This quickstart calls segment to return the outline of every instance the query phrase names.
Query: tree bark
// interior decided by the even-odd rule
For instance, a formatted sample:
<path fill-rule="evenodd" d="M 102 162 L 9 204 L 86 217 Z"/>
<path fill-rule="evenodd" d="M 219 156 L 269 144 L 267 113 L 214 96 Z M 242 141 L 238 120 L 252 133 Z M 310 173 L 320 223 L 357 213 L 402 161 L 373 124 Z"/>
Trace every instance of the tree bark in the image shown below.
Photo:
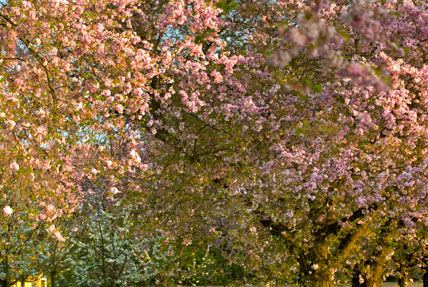
<path fill-rule="evenodd" d="M 367 287 L 382 287 L 382 277 L 385 263 L 385 259 L 384 256 L 381 255 L 381 257 L 378 262 L 377 261 L 373 269 L 373 273 L 371 277 L 367 279 Z"/>
<path fill-rule="evenodd" d="M 329 271 L 338 267 L 347 259 L 349 255 L 355 248 L 358 240 L 364 235 L 368 228 L 369 224 L 377 214 L 376 210 L 367 221 L 363 225 L 359 225 L 355 230 L 349 232 L 341 241 L 339 246 L 332 255 L 327 246 L 331 244 L 329 240 L 329 235 L 315 250 L 315 257 L 329 266 L 323 267 L 314 274 L 315 283 L 314 287 L 327 287 L 334 286 L 333 282 L 331 282 L 330 277 L 331 275 Z M 356 285 L 361 287 L 365 287 L 368 285 Z M 334 258 L 335 256 L 335 260 L 333 262 L 329 262 Z M 369 287 L 378 287 L 374 285 Z"/>
<path fill-rule="evenodd" d="M 386 257 L 389 251 L 389 248 L 385 247 L 384 247 L 379 255 L 379 258 L 377 262 L 373 265 L 371 277 L 367 279 L 367 287 L 381 287 L 383 271 L 384 271 L 384 267 L 386 262 Z"/>
<path fill-rule="evenodd" d="M 378 278 L 369 279 L 367 282 L 367 286 L 370 287 L 382 287 L 382 281 L 380 277 L 376 277 Z"/>
<path fill-rule="evenodd" d="M 334 285 L 332 281 L 331 280 L 330 275 L 326 269 L 322 268 L 319 269 L 321 270 L 316 270 L 319 272 L 315 272 L 313 275 L 313 277 L 314 287 L 333 287 Z"/>
<path fill-rule="evenodd" d="M 365 279 L 363 283 L 360 283 L 360 276 L 362 275 L 361 272 L 360 265 L 358 264 L 356 264 L 353 269 L 353 273 L 352 282 L 351 280 L 352 287 L 367 287 L 367 284 Z"/>
<path fill-rule="evenodd" d="M 424 270 L 423 283 L 423 287 L 428 287 L 428 270 Z"/>
<path fill-rule="evenodd" d="M 314 282 L 314 287 L 334 287 L 333 282 L 330 281 L 332 280 L 327 279 L 323 278 L 325 279 L 321 279 Z"/>
<path fill-rule="evenodd" d="M 382 283 L 382 277 L 386 260 L 386 255 L 388 252 L 388 248 L 385 247 L 382 251 L 379 259 L 374 266 L 372 275 L 367 281 L 367 287 L 381 287 Z"/>
<path fill-rule="evenodd" d="M 389 219 L 383 225 L 380 236 L 382 250 L 374 257 L 377 259 L 370 269 L 371 269 L 371 277 L 367 281 L 367 287 L 382 287 L 382 277 L 387 259 L 387 258 L 390 253 L 392 248 L 390 244 L 392 239 L 394 235 L 393 231 L 393 227 L 397 221 Z"/>
<path fill-rule="evenodd" d="M 50 276 L 51 287 L 56 287 L 56 272 L 52 272 L 51 271 Z"/>
<path fill-rule="evenodd" d="M 6 278 L 5 279 L 6 283 L 5 285 L 6 287 L 10 287 L 10 279 L 11 281 L 10 274 L 10 268 L 8 262 L 6 262 L 5 270 L 5 274 Z"/>

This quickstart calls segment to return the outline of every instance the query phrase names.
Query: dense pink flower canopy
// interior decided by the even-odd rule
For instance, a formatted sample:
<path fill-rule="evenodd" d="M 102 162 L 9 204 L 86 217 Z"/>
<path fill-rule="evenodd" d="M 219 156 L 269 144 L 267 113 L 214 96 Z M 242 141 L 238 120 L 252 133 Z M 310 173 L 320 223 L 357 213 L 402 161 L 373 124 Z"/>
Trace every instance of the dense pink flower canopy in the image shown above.
<path fill-rule="evenodd" d="M 241 248 L 254 248 L 247 254 L 255 262 L 265 249 L 274 248 L 276 238 L 287 241 L 287 250 L 268 259 L 265 265 L 289 263 L 288 273 L 334 273 L 338 266 L 327 266 L 313 258 L 302 263 L 307 250 L 318 256 L 320 244 L 331 245 L 320 261 L 338 257 L 336 264 L 358 257 L 346 244 L 368 225 L 382 225 L 387 218 L 399 222 L 401 234 L 415 234 L 428 221 L 427 196 L 428 87 L 426 58 L 428 17 L 425 1 L 345 1 L 249 0 L 245 1 L 171 0 L 147 1 L 125 0 L 44 0 L 16 1 L 2 4 L 0 15 L 0 125 L 2 129 L 0 140 L 1 188 L 5 205 L 29 197 L 41 201 L 34 218 L 47 221 L 72 211 L 86 189 L 82 187 L 85 180 L 97 180 L 110 196 L 136 196 L 144 207 L 176 216 L 155 217 L 170 236 L 191 230 L 212 233 L 221 227 L 230 232 L 222 240 L 239 240 L 247 243 Z M 237 230 L 253 230 L 241 238 Z M 206 228 L 196 225 L 201 220 L 207 221 Z M 63 241 L 60 234 L 52 230 L 54 236 Z M 258 246 L 251 243 L 256 237 Z"/>

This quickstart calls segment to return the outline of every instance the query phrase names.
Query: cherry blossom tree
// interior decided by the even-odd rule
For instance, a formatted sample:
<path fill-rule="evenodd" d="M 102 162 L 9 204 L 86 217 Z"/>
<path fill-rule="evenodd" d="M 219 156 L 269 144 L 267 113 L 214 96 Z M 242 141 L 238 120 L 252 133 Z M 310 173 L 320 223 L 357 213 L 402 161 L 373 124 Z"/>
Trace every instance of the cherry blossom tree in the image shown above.
<path fill-rule="evenodd" d="M 155 190 L 160 198 L 166 199 L 172 214 L 179 215 L 176 222 L 168 217 L 177 229 L 182 228 L 180 210 L 199 209 L 212 218 L 227 216 L 227 210 L 233 210 L 236 217 L 242 211 L 242 218 L 252 218 L 240 223 L 248 229 L 262 230 L 260 238 L 279 237 L 289 249 L 280 258 L 294 258 L 299 281 L 324 286 L 332 284 L 335 272 L 355 250 L 360 238 L 369 233 L 371 224 L 380 217 L 390 217 L 393 222 L 402 221 L 411 233 L 416 218 L 425 217 L 426 170 L 424 83 L 425 66 L 418 60 L 424 57 L 424 33 L 417 28 L 426 18 L 424 4 L 409 2 L 367 2 L 319 1 L 296 3 L 291 1 L 272 4 L 281 15 L 278 20 L 261 7 L 261 2 L 253 2 L 249 5 L 228 6 L 229 13 L 218 16 L 226 22 L 232 13 L 234 23 L 256 11 L 264 16 L 252 18 L 265 26 L 253 22 L 251 27 L 236 24 L 242 31 L 229 32 L 225 48 L 234 53 L 236 42 L 245 45 L 247 54 L 255 55 L 254 70 L 246 70 L 247 63 L 237 61 L 230 76 L 246 89 L 233 88 L 232 83 L 220 88 L 220 94 L 225 90 L 223 102 L 209 101 L 209 93 L 204 98 L 206 103 L 198 110 L 185 110 L 192 83 L 187 82 L 185 91 L 178 92 L 180 101 L 169 104 L 153 102 L 147 123 L 156 127 L 157 132 L 153 137 L 161 147 L 152 146 L 153 158 L 158 157 Z M 247 27 L 256 37 L 249 41 L 231 40 L 245 33 Z M 223 214 L 215 214 L 211 197 L 224 206 Z M 178 191 L 187 201 L 173 204 Z M 264 56 L 270 47 L 274 52 L 265 63 Z M 281 28 L 269 30 L 269 20 Z M 186 80 L 182 78 L 172 86 L 178 86 Z M 402 23 L 402 17 L 409 20 L 407 24 Z"/>
<path fill-rule="evenodd" d="M 97 188 L 138 205 L 142 214 L 165 236 L 186 243 L 193 238 L 212 237 L 219 246 L 232 246 L 228 261 L 243 264 L 251 271 L 269 270 L 285 282 L 314 286 L 332 286 L 341 273 L 348 273 L 352 267 L 347 261 L 356 257 L 362 238 L 380 230 L 379 238 L 367 241 L 386 250 L 392 248 L 392 234 L 413 234 L 417 222 L 426 222 L 427 185 L 426 46 L 428 16 L 425 1 L 327 1 L 214 0 L 104 1 L 16 0 L 1 5 L 0 124 L 4 133 L 0 136 L 1 188 L 17 195 L 29 194 L 40 199 L 39 220 L 50 220 L 70 212 L 87 191 L 82 183 L 96 179 Z M 378 255 L 377 269 L 370 270 L 372 286 L 379 284 L 387 252 Z M 13 215 L 13 205 L 6 202 L 3 208 L 4 217 Z M 62 241 L 61 232 L 51 229 L 52 234 Z"/>
<path fill-rule="evenodd" d="M 425 62 L 419 60 L 424 57 L 424 32 L 417 28 L 426 18 L 424 4 L 412 1 L 400 2 L 386 1 L 380 2 L 364 1 L 336 2 L 319 1 L 309 4 L 296 20 L 283 28 L 282 34 L 287 61 L 280 62 L 293 69 L 296 63 L 309 58 L 316 62 L 324 63 L 325 70 L 333 77 L 325 77 L 323 72 L 306 81 L 311 91 L 302 97 L 311 105 L 305 110 L 314 114 L 303 118 L 297 131 L 306 142 L 298 148 L 296 144 L 289 145 L 290 139 L 285 139 L 281 148 L 286 152 L 284 156 L 300 164 L 288 167 L 282 175 L 275 171 L 276 176 L 285 180 L 291 194 L 296 186 L 289 186 L 300 182 L 289 178 L 307 176 L 307 180 L 299 181 L 303 184 L 300 195 L 309 197 L 308 221 L 318 219 L 309 217 L 311 213 L 330 223 L 324 229 L 318 220 L 314 228 L 326 232 L 325 238 L 332 238 L 332 234 L 345 229 L 337 228 L 338 224 L 346 226 L 346 214 L 352 219 L 363 220 L 361 226 L 344 237 L 339 246 L 352 247 L 349 240 L 361 237 L 365 219 L 367 223 L 381 216 L 390 217 L 392 221 L 402 222 L 408 232 L 414 232 L 415 221 L 422 220 L 426 215 L 425 203 L 426 135 L 426 111 L 423 98 L 426 88 L 424 84 Z M 323 253 L 329 263 L 336 259 L 330 257 L 332 248 L 328 246 L 329 251 L 314 252 L 316 257 Z M 322 123 L 334 128 L 332 133 L 322 135 L 316 134 L 323 131 Z M 320 273 L 331 274 L 321 266 L 312 271 L 315 277 Z M 317 207 L 313 206 L 322 197 L 325 201 Z M 303 172 L 302 164 L 309 167 L 308 174 Z M 362 207 L 364 211 L 362 217 L 357 216 Z M 315 244 L 313 251 L 323 247 Z M 403 18 L 409 21 L 403 24 Z M 308 136 L 314 139 L 308 142 Z"/>

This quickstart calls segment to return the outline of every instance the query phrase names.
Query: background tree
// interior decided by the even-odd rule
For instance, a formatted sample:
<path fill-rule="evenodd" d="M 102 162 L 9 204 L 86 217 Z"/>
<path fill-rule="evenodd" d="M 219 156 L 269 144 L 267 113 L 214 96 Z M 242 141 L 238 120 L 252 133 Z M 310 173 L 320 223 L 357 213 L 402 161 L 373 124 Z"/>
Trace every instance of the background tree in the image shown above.
<path fill-rule="evenodd" d="M 20 201 L 14 200 L 12 207 L 8 205 L 3 208 L 3 212 L 0 216 L 2 217 L 1 224 L 1 237 L 0 245 L 1 249 L 0 260 L 0 275 L 4 286 L 8 287 L 17 282 L 24 281 L 28 278 L 37 274 L 38 272 L 34 263 L 37 249 L 36 239 L 43 225 L 43 222 L 37 222 L 31 213 L 33 204 L 30 200 Z M 8 204 L 12 201 L 7 200 Z"/>

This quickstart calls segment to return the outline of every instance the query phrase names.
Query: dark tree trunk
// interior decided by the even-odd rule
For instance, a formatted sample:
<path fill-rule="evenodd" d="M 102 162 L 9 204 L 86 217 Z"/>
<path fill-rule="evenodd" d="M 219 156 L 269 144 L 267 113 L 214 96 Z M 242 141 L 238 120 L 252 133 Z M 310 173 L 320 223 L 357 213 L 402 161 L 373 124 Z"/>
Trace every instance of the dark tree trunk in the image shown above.
<path fill-rule="evenodd" d="M 388 220 L 384 225 L 384 227 L 381 232 L 381 236 L 382 241 L 381 246 L 382 248 L 379 254 L 377 254 L 375 264 L 371 266 L 372 273 L 372 277 L 368 278 L 367 285 L 369 287 L 382 287 L 382 277 L 387 259 L 388 255 L 392 248 L 390 244 L 393 235 L 392 231 L 393 225 L 391 220 Z"/>
<path fill-rule="evenodd" d="M 400 276 L 398 280 L 399 287 L 408 287 L 410 286 L 409 281 L 410 283 L 409 278 L 409 274 L 407 272 L 403 272 Z"/>
<path fill-rule="evenodd" d="M 428 287 L 428 270 L 424 270 L 423 283 L 423 287 Z"/>
<path fill-rule="evenodd" d="M 6 280 L 5 278 L 6 284 L 5 282 L 5 287 L 10 287 L 11 284 L 10 283 L 11 278 L 10 277 L 10 267 L 7 261 L 6 264 L 5 269 Z"/>
<path fill-rule="evenodd" d="M 372 275 L 367 281 L 367 287 L 381 287 L 382 285 L 382 277 L 384 269 L 386 254 L 388 253 L 388 249 L 384 247 L 380 255 L 378 256 L 380 257 L 376 263 L 372 266 Z"/>
<path fill-rule="evenodd" d="M 351 283 L 352 285 L 352 287 L 367 287 L 366 281 L 365 279 L 363 283 L 360 283 L 360 276 L 362 275 L 361 272 L 359 264 L 356 264 L 354 267 L 353 271 L 353 275 Z"/>
<path fill-rule="evenodd" d="M 377 266 L 373 272 L 372 277 L 367 280 L 367 287 L 381 287 L 382 285 L 383 265 L 381 266 Z M 377 264 L 379 264 L 378 262 Z"/>
<path fill-rule="evenodd" d="M 315 272 L 313 275 L 313 286 L 316 287 L 332 287 L 334 286 L 333 283 L 330 278 L 330 275 L 326 269 L 323 269 L 322 267 L 319 269 L 323 271 L 321 271 Z"/>
<path fill-rule="evenodd" d="M 52 272 L 51 271 L 50 276 L 51 287 L 56 287 L 56 272 Z"/>

